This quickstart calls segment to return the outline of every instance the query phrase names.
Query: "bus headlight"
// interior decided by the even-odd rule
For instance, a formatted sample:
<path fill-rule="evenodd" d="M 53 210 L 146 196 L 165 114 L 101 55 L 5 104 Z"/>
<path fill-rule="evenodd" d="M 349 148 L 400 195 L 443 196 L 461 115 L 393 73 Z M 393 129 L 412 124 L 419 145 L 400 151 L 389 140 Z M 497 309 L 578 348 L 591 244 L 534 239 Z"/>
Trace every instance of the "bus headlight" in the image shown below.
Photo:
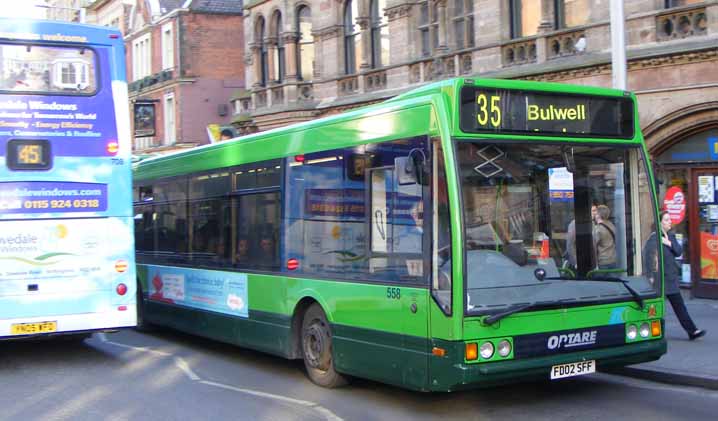
<path fill-rule="evenodd" d="M 492 343 L 490 342 L 484 342 L 480 347 L 480 354 L 482 358 L 487 359 L 491 358 L 493 356 L 494 352 L 494 347 Z"/>
<path fill-rule="evenodd" d="M 511 352 L 511 344 L 508 340 L 504 339 L 499 342 L 497 347 L 498 351 L 498 354 L 502 357 L 507 357 Z"/>
<path fill-rule="evenodd" d="M 648 323 L 646 322 L 645 322 L 641 324 L 639 329 L 639 333 L 642 338 L 646 338 L 649 337 L 650 333 L 650 328 Z"/>
<path fill-rule="evenodd" d="M 635 325 L 629 325 L 627 329 L 626 335 L 629 340 L 633 340 L 636 338 L 637 334 L 637 329 Z"/>

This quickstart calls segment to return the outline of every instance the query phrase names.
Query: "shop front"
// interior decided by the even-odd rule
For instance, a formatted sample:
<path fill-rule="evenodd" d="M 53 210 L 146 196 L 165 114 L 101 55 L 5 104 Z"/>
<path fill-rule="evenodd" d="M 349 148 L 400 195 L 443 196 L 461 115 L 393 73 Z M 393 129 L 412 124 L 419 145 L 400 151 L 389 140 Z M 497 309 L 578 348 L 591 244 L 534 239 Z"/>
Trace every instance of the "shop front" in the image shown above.
<path fill-rule="evenodd" d="M 669 212 L 678 239 L 683 245 L 684 253 L 676 262 L 682 270 L 681 287 L 691 288 L 695 297 L 718 299 L 718 129 L 709 129 L 688 136 L 659 153 L 653 157 L 655 172 L 658 183 L 658 192 L 660 208 Z"/>

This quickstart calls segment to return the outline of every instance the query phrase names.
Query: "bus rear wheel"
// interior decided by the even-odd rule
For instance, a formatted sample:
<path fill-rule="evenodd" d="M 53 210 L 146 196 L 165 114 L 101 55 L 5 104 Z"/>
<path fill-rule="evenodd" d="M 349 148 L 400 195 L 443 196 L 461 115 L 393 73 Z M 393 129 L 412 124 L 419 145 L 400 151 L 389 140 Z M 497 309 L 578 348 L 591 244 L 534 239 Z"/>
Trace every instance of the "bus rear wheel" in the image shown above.
<path fill-rule="evenodd" d="M 335 370 L 332 352 L 332 337 L 331 330 L 323 310 L 319 305 L 315 303 L 308 308 L 303 318 L 301 333 L 301 340 L 304 363 L 309 377 L 314 383 L 322 387 L 333 388 L 341 386 L 347 383 L 346 378 L 340 374 Z"/>

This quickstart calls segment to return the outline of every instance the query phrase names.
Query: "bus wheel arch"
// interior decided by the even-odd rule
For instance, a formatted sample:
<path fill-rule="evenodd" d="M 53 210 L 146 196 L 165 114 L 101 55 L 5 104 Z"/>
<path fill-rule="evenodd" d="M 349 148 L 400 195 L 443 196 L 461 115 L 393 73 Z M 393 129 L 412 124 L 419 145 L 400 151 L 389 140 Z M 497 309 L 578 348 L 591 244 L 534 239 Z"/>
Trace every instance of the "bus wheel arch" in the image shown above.
<path fill-rule="evenodd" d="M 304 297 L 296 305 L 292 316 L 291 327 L 291 335 L 289 353 L 289 358 L 294 359 L 302 359 L 303 355 L 301 346 L 301 334 L 303 318 L 308 308 L 314 304 L 319 304 L 313 297 Z"/>
<path fill-rule="evenodd" d="M 311 300 L 311 304 L 306 308 L 302 315 L 298 338 L 301 355 L 304 361 L 305 368 L 310 379 L 316 384 L 323 387 L 332 388 L 341 386 L 347 383 L 346 378 L 335 370 L 331 328 L 325 313 L 323 309 L 319 303 Z"/>

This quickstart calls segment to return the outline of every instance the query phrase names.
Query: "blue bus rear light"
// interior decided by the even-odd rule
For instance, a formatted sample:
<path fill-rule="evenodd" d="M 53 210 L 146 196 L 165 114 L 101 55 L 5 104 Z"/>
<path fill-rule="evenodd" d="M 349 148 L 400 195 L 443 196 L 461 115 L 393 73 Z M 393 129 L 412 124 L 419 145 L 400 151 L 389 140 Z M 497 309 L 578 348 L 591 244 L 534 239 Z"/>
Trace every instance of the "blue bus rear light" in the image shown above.
<path fill-rule="evenodd" d="M 127 292 L 127 287 L 124 283 L 120 283 L 116 288 L 116 290 L 117 294 L 122 296 L 126 294 Z"/>

